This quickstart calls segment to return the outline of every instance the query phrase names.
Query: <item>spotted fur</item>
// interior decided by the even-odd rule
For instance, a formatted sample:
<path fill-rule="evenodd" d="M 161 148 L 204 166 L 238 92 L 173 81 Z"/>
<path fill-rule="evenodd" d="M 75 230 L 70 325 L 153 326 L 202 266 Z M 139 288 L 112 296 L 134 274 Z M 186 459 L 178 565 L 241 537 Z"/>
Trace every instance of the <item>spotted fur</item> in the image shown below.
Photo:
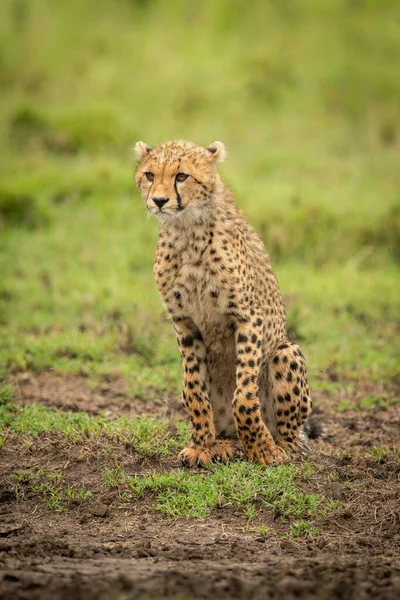
<path fill-rule="evenodd" d="M 224 158 L 224 145 L 216 141 L 206 149 L 184 141 L 172 141 L 153 148 L 139 141 L 136 146 L 138 162 L 136 181 L 148 210 L 160 220 L 160 230 L 154 266 L 154 272 L 158 288 L 173 323 L 181 355 L 184 374 L 182 398 L 190 416 L 192 431 L 190 447 L 181 450 L 181 459 L 186 466 L 205 465 L 215 460 L 227 461 L 235 452 L 230 439 L 238 437 L 249 460 L 268 465 L 289 460 L 298 453 L 302 428 L 312 409 L 304 358 L 300 348 L 288 340 L 283 302 L 269 257 L 259 237 L 246 222 L 229 189 L 222 181 L 215 164 Z"/>

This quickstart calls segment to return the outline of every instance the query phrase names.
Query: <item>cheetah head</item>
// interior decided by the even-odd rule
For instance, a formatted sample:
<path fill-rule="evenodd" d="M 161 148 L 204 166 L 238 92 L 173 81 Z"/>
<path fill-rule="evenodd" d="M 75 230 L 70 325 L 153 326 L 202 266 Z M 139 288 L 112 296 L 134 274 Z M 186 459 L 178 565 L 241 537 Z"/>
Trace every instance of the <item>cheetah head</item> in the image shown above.
<path fill-rule="evenodd" d="M 209 209 L 216 187 L 221 180 L 216 169 L 216 163 L 224 160 L 225 148 L 222 142 L 216 141 L 206 148 L 184 141 L 175 141 L 164 143 L 157 147 L 152 148 L 140 140 L 135 147 L 138 164 L 135 179 L 149 212 L 154 215 L 165 224 L 172 223 L 186 225 L 190 225 L 201 220 Z"/>

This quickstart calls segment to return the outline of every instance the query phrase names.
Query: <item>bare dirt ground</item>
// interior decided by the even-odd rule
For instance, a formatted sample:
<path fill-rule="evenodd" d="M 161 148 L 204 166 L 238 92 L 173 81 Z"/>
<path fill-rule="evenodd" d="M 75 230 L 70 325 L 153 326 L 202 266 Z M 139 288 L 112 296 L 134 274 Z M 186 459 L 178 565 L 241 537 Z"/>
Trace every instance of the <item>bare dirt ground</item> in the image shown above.
<path fill-rule="evenodd" d="M 400 596 L 400 465 L 395 453 L 378 458 L 369 451 L 376 446 L 392 449 L 398 447 L 400 426 L 399 409 L 394 407 L 337 413 L 335 409 L 337 399 L 321 395 L 316 400 L 318 414 L 325 427 L 325 437 L 315 441 L 317 472 L 298 486 L 305 490 L 340 500 L 340 511 L 319 523 L 321 534 L 282 540 L 283 524 L 270 512 L 263 508 L 250 525 L 245 517 L 231 508 L 223 508 L 202 519 L 170 519 L 151 509 L 152 498 L 148 496 L 127 505 L 119 503 L 114 492 L 103 483 L 103 467 L 114 465 L 116 458 L 128 474 L 141 473 L 151 470 L 173 470 L 180 467 L 176 458 L 158 459 L 140 455 L 132 449 L 116 444 L 111 458 L 104 450 L 102 439 L 89 440 L 86 444 L 73 444 L 58 434 L 39 435 L 32 445 L 15 436 L 8 438 L 0 453 L 0 599 L 84 599 L 141 598 L 171 598 L 181 594 L 192 598 L 279 599 L 397 600 Z M 145 399 L 131 400 L 120 382 L 111 382 L 97 388 L 90 387 L 84 379 L 47 374 L 36 378 L 26 374 L 20 378 L 20 403 L 35 402 L 98 414 L 132 414 L 144 412 L 160 416 L 171 416 L 171 410 L 164 401 L 148 403 Z M 79 481 L 92 491 L 91 501 L 62 512 L 53 511 L 28 492 L 23 501 L 17 502 L 9 475 L 19 469 L 50 467 L 54 470 L 62 469 L 69 482 Z M 379 385 L 360 381 L 356 393 L 365 394 L 365 388 L 380 393 Z M 261 525 L 269 525 L 270 531 L 262 536 L 259 531 Z M 172 405 L 173 417 L 180 417 L 179 405 Z"/>

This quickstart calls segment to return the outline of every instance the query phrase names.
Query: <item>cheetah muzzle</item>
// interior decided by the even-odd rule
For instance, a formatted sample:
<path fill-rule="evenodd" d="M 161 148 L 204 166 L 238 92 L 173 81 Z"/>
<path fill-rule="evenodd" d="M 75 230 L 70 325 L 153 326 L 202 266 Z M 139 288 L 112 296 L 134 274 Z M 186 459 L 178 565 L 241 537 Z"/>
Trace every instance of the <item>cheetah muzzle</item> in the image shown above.
<path fill-rule="evenodd" d="M 186 467 L 203 466 L 216 461 L 229 461 L 235 454 L 234 439 L 239 440 L 248 459 L 262 465 L 270 465 L 288 461 L 298 455 L 305 438 L 303 427 L 311 412 L 312 407 L 304 357 L 299 347 L 288 340 L 283 302 L 269 257 L 259 237 L 247 223 L 236 204 L 229 189 L 222 181 L 216 168 L 216 162 L 224 160 L 225 150 L 222 142 L 215 142 L 206 148 L 184 141 L 172 141 L 153 148 L 140 141 L 135 146 L 138 162 L 136 181 L 147 208 L 161 222 L 154 266 L 154 272 L 157 285 L 174 327 L 181 356 L 184 374 L 182 400 L 190 416 L 192 430 L 190 446 L 181 450 L 180 457 Z"/>

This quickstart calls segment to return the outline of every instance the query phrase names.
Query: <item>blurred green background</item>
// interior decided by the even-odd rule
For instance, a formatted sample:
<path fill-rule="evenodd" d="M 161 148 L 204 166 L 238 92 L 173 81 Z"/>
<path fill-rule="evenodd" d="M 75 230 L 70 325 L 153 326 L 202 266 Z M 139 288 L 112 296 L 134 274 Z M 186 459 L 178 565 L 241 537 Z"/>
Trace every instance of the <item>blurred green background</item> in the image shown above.
<path fill-rule="evenodd" d="M 0 365 L 9 372 L 54 370 L 85 375 L 95 380 L 123 376 L 133 393 L 150 397 L 163 393 L 178 394 L 181 372 L 179 355 L 153 280 L 152 265 L 158 226 L 149 220 L 133 183 L 133 145 L 139 138 L 152 145 L 177 137 L 206 145 L 219 138 L 224 141 L 230 154 L 220 169 L 245 214 L 264 240 L 275 266 L 287 306 L 290 334 L 304 348 L 314 389 L 334 393 L 363 379 L 393 381 L 399 370 L 400 292 L 400 2 L 393 0 L 275 0 L 271 1 L 219 0 L 68 0 L 1 0 L 0 13 Z"/>

